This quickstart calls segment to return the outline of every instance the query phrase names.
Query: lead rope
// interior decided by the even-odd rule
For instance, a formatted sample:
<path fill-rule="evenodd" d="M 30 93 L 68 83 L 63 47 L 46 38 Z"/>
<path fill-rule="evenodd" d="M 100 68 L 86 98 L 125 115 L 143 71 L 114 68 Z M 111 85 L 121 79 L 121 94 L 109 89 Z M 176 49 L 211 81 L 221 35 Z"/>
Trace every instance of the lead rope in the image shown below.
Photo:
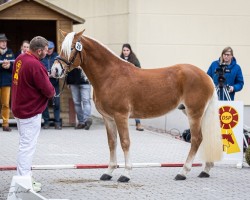
<path fill-rule="evenodd" d="M 63 93 L 66 82 L 67 76 L 67 75 L 66 73 L 64 80 L 62 88 L 58 94 L 55 94 L 52 100 L 53 101 L 53 105 L 55 105 L 55 98 L 59 98 L 62 93 Z"/>

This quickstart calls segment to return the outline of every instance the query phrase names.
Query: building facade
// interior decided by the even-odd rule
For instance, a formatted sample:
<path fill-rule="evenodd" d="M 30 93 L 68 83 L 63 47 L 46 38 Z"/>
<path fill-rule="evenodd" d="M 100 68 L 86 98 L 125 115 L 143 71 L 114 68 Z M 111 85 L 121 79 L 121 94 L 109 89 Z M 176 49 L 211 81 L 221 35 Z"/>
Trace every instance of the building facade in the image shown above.
<path fill-rule="evenodd" d="M 119 56 L 122 44 L 127 43 L 131 44 L 140 61 L 143 68 L 152 68 L 170 66 L 179 63 L 187 63 L 194 64 L 206 72 L 212 61 L 218 59 L 223 48 L 230 45 L 234 50 L 234 54 L 238 63 L 242 67 L 245 83 L 243 90 L 236 94 L 236 100 L 243 100 L 245 107 L 245 116 L 249 113 L 248 108 L 250 104 L 250 70 L 248 70 L 250 63 L 248 56 L 250 52 L 250 1 L 246 0 L 222 0 L 218 1 L 214 0 L 209 1 L 195 0 L 178 0 L 176 1 L 168 0 L 65 0 L 48 0 L 46 1 L 77 16 L 86 20 L 84 24 L 73 25 L 73 30 L 78 31 L 85 29 L 85 34 L 98 40 L 107 46 Z M 153 122 L 167 125 L 165 121 L 172 121 L 164 117 Z M 173 115 L 180 117 L 179 112 Z"/>

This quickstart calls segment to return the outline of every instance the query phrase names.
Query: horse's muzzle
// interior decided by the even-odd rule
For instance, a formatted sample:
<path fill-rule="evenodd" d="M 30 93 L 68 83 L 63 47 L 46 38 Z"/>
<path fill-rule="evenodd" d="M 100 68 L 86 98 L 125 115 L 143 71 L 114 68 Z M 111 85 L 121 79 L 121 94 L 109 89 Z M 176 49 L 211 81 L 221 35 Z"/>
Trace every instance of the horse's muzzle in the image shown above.
<path fill-rule="evenodd" d="M 64 69 L 61 67 L 60 62 L 59 64 L 56 60 L 52 66 L 51 71 L 51 75 L 55 78 L 62 78 L 64 75 Z"/>

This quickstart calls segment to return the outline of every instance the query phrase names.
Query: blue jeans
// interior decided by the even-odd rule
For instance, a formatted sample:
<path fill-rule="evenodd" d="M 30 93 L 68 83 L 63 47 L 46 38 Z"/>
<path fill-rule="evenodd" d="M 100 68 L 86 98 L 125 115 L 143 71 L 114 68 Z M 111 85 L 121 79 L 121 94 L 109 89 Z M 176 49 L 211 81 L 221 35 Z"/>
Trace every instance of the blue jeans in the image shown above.
<path fill-rule="evenodd" d="M 135 119 L 136 125 L 141 123 L 140 120 L 141 119 Z"/>
<path fill-rule="evenodd" d="M 54 119 L 55 124 L 60 125 L 60 97 L 55 97 L 51 100 L 53 101 L 53 105 Z M 49 109 L 48 104 L 47 106 L 43 113 L 42 112 L 42 117 L 44 120 L 44 124 L 49 124 L 49 120 L 50 118 L 49 113 Z M 58 93 L 59 95 L 60 90 L 59 92 L 59 84 L 55 85 L 57 86 L 54 85 L 54 87 L 57 95 Z"/>
<path fill-rule="evenodd" d="M 91 85 L 89 84 L 83 84 L 79 85 L 71 84 L 68 86 L 70 87 L 73 100 L 76 114 L 77 115 L 77 119 L 79 124 L 83 124 L 90 118 L 91 114 L 91 100 L 90 102 L 91 96 Z"/>

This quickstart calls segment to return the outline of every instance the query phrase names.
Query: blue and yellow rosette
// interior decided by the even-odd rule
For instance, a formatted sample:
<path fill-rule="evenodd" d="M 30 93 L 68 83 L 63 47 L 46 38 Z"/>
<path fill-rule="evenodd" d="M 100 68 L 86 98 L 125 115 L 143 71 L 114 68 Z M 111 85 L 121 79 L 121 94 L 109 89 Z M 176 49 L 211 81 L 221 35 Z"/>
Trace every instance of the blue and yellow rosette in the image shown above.
<path fill-rule="evenodd" d="M 233 131 L 233 128 L 237 126 L 239 119 L 239 115 L 236 109 L 231 106 L 223 106 L 219 108 L 219 112 L 221 125 L 221 129 L 223 145 L 223 151 L 227 153 L 228 154 L 240 152 L 240 149 Z"/>

